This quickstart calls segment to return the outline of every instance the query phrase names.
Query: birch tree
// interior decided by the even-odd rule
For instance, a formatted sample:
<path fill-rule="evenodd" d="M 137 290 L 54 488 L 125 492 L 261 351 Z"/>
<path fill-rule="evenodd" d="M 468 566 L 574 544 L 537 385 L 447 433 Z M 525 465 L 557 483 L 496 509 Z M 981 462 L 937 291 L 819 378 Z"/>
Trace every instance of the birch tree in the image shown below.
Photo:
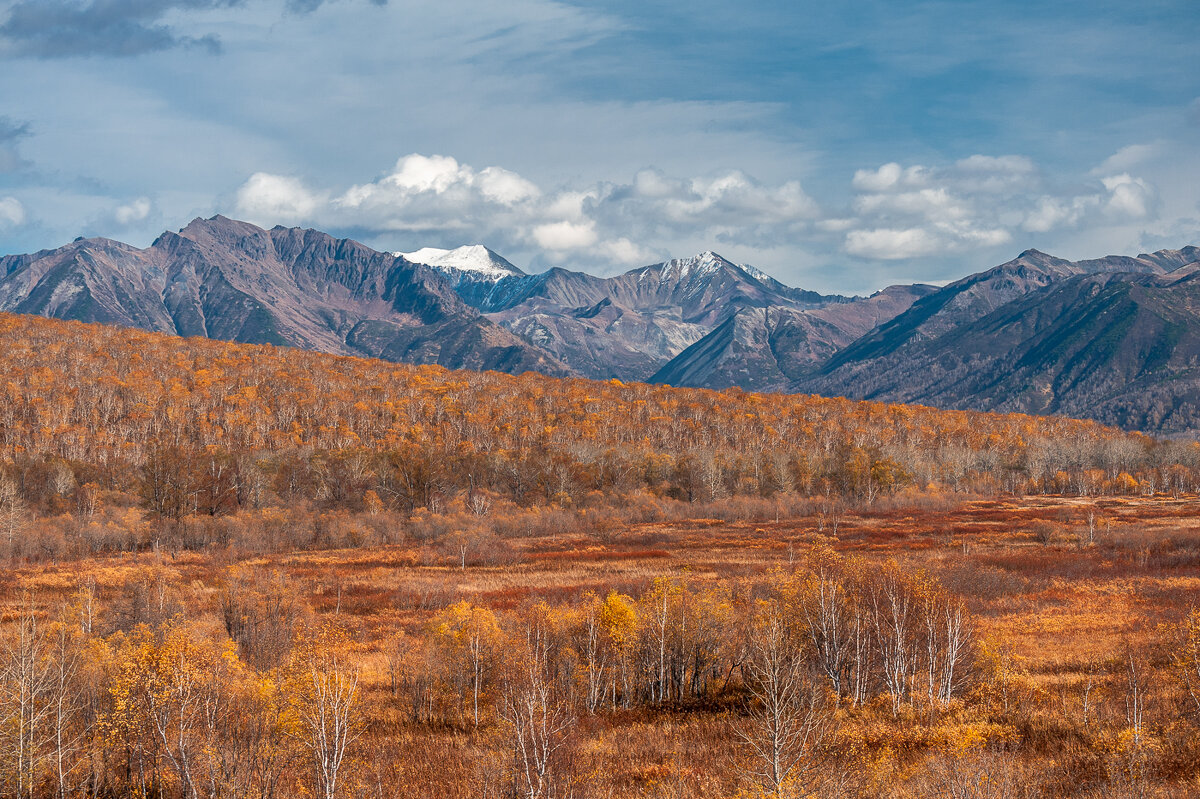
<path fill-rule="evenodd" d="M 789 633 L 787 622 L 778 601 L 765 602 L 752 634 L 749 655 L 743 667 L 749 696 L 749 718 L 738 734 L 752 760 L 751 774 L 765 790 L 778 797 L 797 795 L 816 764 L 815 753 L 830 725 L 830 719 L 820 688 L 815 684 L 797 641 Z"/>
<path fill-rule="evenodd" d="M 0 736 L 6 768 L 0 778 L 0 793 L 18 797 L 32 797 L 45 753 L 52 708 L 53 669 L 51 665 L 48 648 L 32 608 L 25 608 L 19 617 L 10 638 L 5 644 L 0 665 Z"/>
<path fill-rule="evenodd" d="M 570 736 L 575 720 L 566 697 L 562 696 L 554 677 L 550 659 L 551 642 L 547 629 L 540 619 L 535 619 L 528 627 L 519 663 L 507 680 L 501 695 L 500 716 L 508 726 L 513 758 L 512 779 L 514 793 L 524 799 L 553 799 L 569 792 L 569 764 L 566 758 Z"/>
<path fill-rule="evenodd" d="M 316 796 L 322 799 L 336 799 L 339 793 L 350 748 L 362 732 L 360 721 L 355 714 L 358 702 L 359 672 L 347 663 L 343 650 L 347 643 L 338 636 L 323 636 L 323 640 L 304 654 L 297 666 L 292 682 L 293 711 L 298 722 L 296 735 L 309 756 Z"/>

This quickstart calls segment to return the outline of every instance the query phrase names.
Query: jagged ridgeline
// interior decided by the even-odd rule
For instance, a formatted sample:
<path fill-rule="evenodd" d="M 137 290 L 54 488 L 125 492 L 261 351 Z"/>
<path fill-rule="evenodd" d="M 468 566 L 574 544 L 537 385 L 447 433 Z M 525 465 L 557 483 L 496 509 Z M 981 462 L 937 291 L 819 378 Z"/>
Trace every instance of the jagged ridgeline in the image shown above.
<path fill-rule="evenodd" d="M 636 493 L 672 500 L 709 501 L 738 496 L 817 495 L 867 499 L 900 489 L 1105 492 L 1194 487 L 1198 449 L 1067 418 L 985 414 L 807 396 L 771 395 L 498 373 L 463 371 L 150 333 L 131 329 L 0 314 L 0 470 L 17 478 L 28 502 L 48 513 L 75 506 L 84 490 L 126 492 L 159 518 L 232 513 L 244 508 L 300 502 L 358 510 L 377 502 L 400 511 L 443 508 L 483 496 L 524 506 L 584 507 L 615 503 Z"/>

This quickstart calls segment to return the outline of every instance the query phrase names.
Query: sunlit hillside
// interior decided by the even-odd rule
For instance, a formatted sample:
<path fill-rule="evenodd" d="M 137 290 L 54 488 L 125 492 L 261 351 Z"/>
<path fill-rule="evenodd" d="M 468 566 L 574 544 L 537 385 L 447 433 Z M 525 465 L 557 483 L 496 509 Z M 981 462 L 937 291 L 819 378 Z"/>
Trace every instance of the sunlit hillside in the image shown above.
<path fill-rule="evenodd" d="M 0 381 L 6 398 L 0 413 L 0 452 L 30 505 L 47 514 L 80 504 L 79 491 L 123 492 L 160 518 L 213 516 L 272 505 L 294 506 L 300 498 L 316 507 L 359 510 L 372 503 L 403 512 L 444 509 L 454 502 L 507 502 L 517 506 L 571 508 L 622 505 L 633 494 L 692 503 L 738 498 L 833 497 L 856 502 L 900 490 L 1102 494 L 1193 489 L 1200 447 L 1159 442 L 1085 422 L 1059 418 L 970 413 L 802 396 L 765 395 L 459 371 L 322 355 L 290 349 L 239 345 L 28 317 L 0 315 Z"/>

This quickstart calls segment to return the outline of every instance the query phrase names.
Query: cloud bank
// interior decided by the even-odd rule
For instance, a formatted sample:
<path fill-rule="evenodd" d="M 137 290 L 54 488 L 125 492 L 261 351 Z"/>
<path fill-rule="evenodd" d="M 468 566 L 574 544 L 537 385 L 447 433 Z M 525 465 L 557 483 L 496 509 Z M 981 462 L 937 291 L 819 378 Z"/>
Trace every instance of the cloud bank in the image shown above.
<path fill-rule="evenodd" d="M 1147 180 L 1114 167 L 1134 165 L 1130 153 L 1109 159 L 1068 189 L 1056 189 L 1029 157 L 974 155 L 941 167 L 892 163 L 856 171 L 848 184 L 853 199 L 843 206 L 819 203 L 794 179 L 771 185 L 737 170 L 683 178 L 652 169 L 641 170 L 624 182 L 601 182 L 581 187 L 547 188 L 501 166 L 476 168 L 449 156 L 412 154 L 401 157 L 391 170 L 373 180 L 344 187 L 313 187 L 300 177 L 258 172 L 236 191 L 234 213 L 261 224 L 304 224 L 361 231 L 374 239 L 402 236 L 408 242 L 453 245 L 481 241 L 502 251 L 532 253 L 535 261 L 573 264 L 604 272 L 679 253 L 674 243 L 700 241 L 713 245 L 762 250 L 821 242 L 855 258 L 882 262 L 971 252 L 1007 246 L 1031 234 L 1088 226 L 1135 223 L 1152 217 L 1156 203 L 1155 189 Z"/>
<path fill-rule="evenodd" d="M 872 170 L 857 170 L 851 184 L 858 193 L 852 204 L 853 217 L 837 221 L 846 231 L 843 245 L 845 253 L 871 259 L 898 260 L 948 253 L 961 253 L 1005 245 L 1026 234 L 1047 232 L 1090 225 L 1135 223 L 1150 217 L 1157 198 L 1150 182 L 1125 172 L 1110 174 L 1118 162 L 1130 160 L 1120 153 L 1101 164 L 1083 182 L 1080 190 L 1055 189 L 1032 161 L 1024 156 L 974 155 L 943 167 L 889 163 Z"/>
<path fill-rule="evenodd" d="M 258 223 L 305 223 L 365 230 L 377 236 L 392 233 L 423 235 L 445 242 L 484 241 L 495 247 L 537 252 L 550 263 L 583 262 L 593 266 L 642 264 L 660 255 L 661 242 L 685 236 L 737 243 L 787 237 L 801 230 L 820 214 L 817 205 L 795 180 L 769 187 L 736 170 L 697 178 L 675 178 L 653 170 L 641 171 L 626 183 L 600 183 L 579 189 L 546 190 L 515 172 L 496 166 L 477 169 L 448 156 L 412 154 L 400 158 L 391 171 L 372 181 L 339 190 L 312 188 L 296 177 L 256 172 L 236 192 L 235 213 Z"/>

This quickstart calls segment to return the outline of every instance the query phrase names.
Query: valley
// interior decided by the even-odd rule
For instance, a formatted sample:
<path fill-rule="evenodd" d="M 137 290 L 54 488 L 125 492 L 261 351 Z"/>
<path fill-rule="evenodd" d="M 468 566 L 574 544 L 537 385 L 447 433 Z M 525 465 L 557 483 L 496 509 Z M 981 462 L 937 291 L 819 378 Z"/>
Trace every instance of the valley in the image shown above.
<path fill-rule="evenodd" d="M 0 794 L 0 799 L 1200 799 L 1200 57 L 1198 0 L 1086 4 L 1003 0 L 909 3 L 533 0 L 0 0 Z"/>
<path fill-rule="evenodd" d="M 1 776 L 23 793 L 176 794 L 202 784 L 238 794 L 466 797 L 516 795 L 745 797 L 798 792 L 821 797 L 1023 796 L 1194 796 L 1200 776 L 1199 657 L 1200 447 L 1066 418 L 945 411 L 916 406 L 443 369 L 0 313 L 0 555 L 7 564 L 0 590 L 0 706 L 37 723 L 0 729 Z M 790 763 L 773 773 L 761 747 L 778 744 Z M 777 706 L 787 738 L 762 711 Z"/>

